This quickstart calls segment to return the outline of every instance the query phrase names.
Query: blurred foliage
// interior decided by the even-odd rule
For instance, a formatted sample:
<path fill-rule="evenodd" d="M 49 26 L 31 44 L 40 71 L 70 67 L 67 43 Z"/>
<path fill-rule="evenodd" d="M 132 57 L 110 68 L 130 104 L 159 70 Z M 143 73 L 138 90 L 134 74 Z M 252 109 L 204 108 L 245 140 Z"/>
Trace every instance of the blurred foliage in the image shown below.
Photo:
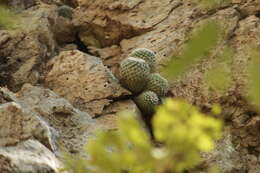
<path fill-rule="evenodd" d="M 224 47 L 221 53 L 218 54 L 215 58 L 215 63 L 213 63 L 211 68 L 205 73 L 205 78 L 209 88 L 219 92 L 225 92 L 231 84 L 232 81 L 231 76 L 231 68 L 232 58 L 234 55 L 234 54 L 233 50 L 229 47 Z"/>
<path fill-rule="evenodd" d="M 163 106 L 159 107 L 159 108 L 153 120 L 154 129 L 154 133 L 156 140 L 164 144 L 163 151 L 165 152 L 165 156 L 160 158 L 162 171 L 159 172 L 167 172 L 164 170 L 171 170 L 171 172 L 182 172 L 186 169 L 192 168 L 200 163 L 200 152 L 208 152 L 214 148 L 214 140 L 218 139 L 220 138 L 222 123 L 218 120 L 209 116 L 203 114 L 195 107 L 183 101 L 176 101 L 168 98 Z"/>
<path fill-rule="evenodd" d="M 199 60 L 209 53 L 209 51 L 217 45 L 217 43 L 221 37 L 222 31 L 219 25 L 212 21 L 204 25 L 199 29 L 195 32 L 193 34 L 190 39 L 186 44 L 184 48 L 181 52 L 179 56 L 175 57 L 173 57 L 171 61 L 165 69 L 164 72 L 166 76 L 171 77 L 171 78 L 176 77 L 186 71 Z"/>
<path fill-rule="evenodd" d="M 123 113 L 119 116 L 118 127 L 118 131 L 113 131 L 99 132 L 96 138 L 88 143 L 86 149 L 86 153 L 89 154 L 89 159 L 84 161 L 82 160 L 67 160 L 69 169 L 71 169 L 76 173 L 85 173 L 89 172 L 96 173 L 166 173 L 180 173 L 189 168 L 193 168 L 200 163 L 200 152 L 208 152 L 214 148 L 214 141 L 220 138 L 221 134 L 222 124 L 219 120 L 203 114 L 195 107 L 184 101 L 179 101 L 171 99 L 166 99 L 165 103 L 159 107 L 157 112 L 152 121 L 154 128 L 155 141 L 153 141 L 144 127 L 132 113 Z"/>
<path fill-rule="evenodd" d="M 204 8 L 214 8 L 225 5 L 231 2 L 231 0 L 192 0 L 197 2 Z"/>
<path fill-rule="evenodd" d="M 16 21 L 16 17 L 11 11 L 4 3 L 6 1 L 1 1 L 0 4 L 0 29 L 13 29 L 15 27 Z"/>
<path fill-rule="evenodd" d="M 259 109 L 260 107 L 260 67 L 260 52 L 255 50 L 251 50 L 251 60 L 248 69 L 248 80 L 249 78 L 248 91 L 249 101 Z"/>

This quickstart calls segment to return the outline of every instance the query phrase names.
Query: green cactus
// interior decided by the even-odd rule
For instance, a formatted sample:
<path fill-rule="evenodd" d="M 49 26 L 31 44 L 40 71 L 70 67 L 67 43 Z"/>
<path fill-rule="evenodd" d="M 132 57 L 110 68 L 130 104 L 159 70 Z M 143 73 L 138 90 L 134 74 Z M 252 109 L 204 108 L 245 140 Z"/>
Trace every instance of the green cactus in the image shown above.
<path fill-rule="evenodd" d="M 144 60 L 132 57 L 129 57 L 121 62 L 120 67 L 120 75 L 122 84 L 128 89 L 134 93 L 138 93 L 142 91 L 146 85 L 150 72 L 150 68 L 149 66 Z"/>
<path fill-rule="evenodd" d="M 57 11 L 59 16 L 63 16 L 61 17 L 72 19 L 72 15 L 73 11 L 72 13 L 72 8 L 66 5 L 61 5 L 63 6 L 58 7 Z"/>
<path fill-rule="evenodd" d="M 169 85 L 168 81 L 164 78 L 158 73 L 152 73 L 154 74 L 150 74 L 148 80 L 146 89 L 154 92 L 160 97 L 162 97 L 166 96 L 167 93 L 169 89 Z"/>
<path fill-rule="evenodd" d="M 139 108 L 143 113 L 150 114 L 154 113 L 155 109 L 155 105 L 156 107 L 159 103 L 159 99 L 157 95 L 152 91 L 145 91 L 138 96 L 134 98 L 135 103 L 136 103 Z"/>
<path fill-rule="evenodd" d="M 139 49 L 135 49 L 130 55 L 132 57 L 134 57 L 139 58 L 145 60 L 149 65 L 152 73 L 153 72 L 155 71 L 156 61 L 156 56 L 154 52 L 148 49 L 144 48 L 137 48 Z"/>

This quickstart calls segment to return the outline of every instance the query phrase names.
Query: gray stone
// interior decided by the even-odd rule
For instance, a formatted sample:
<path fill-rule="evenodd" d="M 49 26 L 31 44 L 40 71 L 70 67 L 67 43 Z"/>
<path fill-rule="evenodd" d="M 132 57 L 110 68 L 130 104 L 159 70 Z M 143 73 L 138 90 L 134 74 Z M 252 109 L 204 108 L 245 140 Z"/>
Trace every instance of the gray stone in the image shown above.
<path fill-rule="evenodd" d="M 6 147 L 0 147 L 0 172 L 3 173 L 53 173 L 57 172 L 63 167 L 62 163 L 58 160 L 54 154 L 44 146 L 42 144 L 35 140 L 25 140 L 27 141 L 20 142 L 18 145 Z"/>
<path fill-rule="evenodd" d="M 85 112 L 80 111 L 72 106 L 68 101 L 62 98 L 50 90 L 40 87 L 34 87 L 29 84 L 25 84 L 21 90 L 18 94 L 18 102 L 24 107 L 34 112 L 45 121 L 47 122 L 49 126 L 57 131 L 55 143 L 57 144 L 57 150 L 60 151 L 64 150 L 64 151 L 72 153 L 78 153 L 82 152 L 87 139 L 93 135 L 93 131 L 95 128 L 95 121 Z"/>

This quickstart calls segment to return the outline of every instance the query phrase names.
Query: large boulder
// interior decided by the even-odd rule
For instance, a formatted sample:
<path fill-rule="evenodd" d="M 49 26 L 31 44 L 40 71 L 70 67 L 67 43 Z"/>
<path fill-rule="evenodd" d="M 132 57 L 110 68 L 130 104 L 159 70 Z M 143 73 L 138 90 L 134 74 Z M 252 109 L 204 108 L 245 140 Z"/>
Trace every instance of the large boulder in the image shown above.
<path fill-rule="evenodd" d="M 21 90 L 17 94 L 18 102 L 24 107 L 35 113 L 46 122 L 47 122 L 49 126 L 57 131 L 55 142 L 57 151 L 58 152 L 63 150 L 70 153 L 79 153 L 83 151 L 84 146 L 87 141 L 89 137 L 93 136 L 93 132 L 95 128 L 95 121 L 91 118 L 89 114 L 81 111 L 75 108 L 66 100 L 62 98 L 52 91 L 48 89 L 40 87 L 34 87 L 29 84 L 25 84 Z"/>
<path fill-rule="evenodd" d="M 57 56 L 52 59 L 48 64 L 49 72 L 46 77 L 45 85 L 61 96 L 65 98 L 69 101 L 75 106 L 85 111 L 89 112 L 93 116 L 97 116 L 102 115 L 103 110 L 114 100 L 124 97 L 130 94 L 127 90 L 121 87 L 118 80 L 114 76 L 107 67 L 104 66 L 101 60 L 96 57 L 83 53 L 79 51 L 71 50 L 73 51 L 66 51 L 62 52 Z"/>
<path fill-rule="evenodd" d="M 86 112 L 82 112 L 75 108 L 66 100 L 60 97 L 50 90 L 40 87 L 34 87 L 27 83 L 16 95 L 4 88 L 1 89 L 1 94 L 4 98 L 0 107 L 0 122 L 1 126 L 0 135 L 1 142 L 0 143 L 0 147 L 4 147 L 16 145 L 28 139 L 36 139 L 52 151 L 58 154 L 65 152 L 76 154 L 82 153 L 85 144 L 89 138 L 93 136 L 93 132 L 95 129 L 95 122 Z"/>
<path fill-rule="evenodd" d="M 3 99 L 7 99 L 7 103 L 0 104 L 0 128 L 0 147 L 12 146 L 17 144 L 22 141 L 29 139 L 36 139 L 41 142 L 48 148 L 53 151 L 54 151 L 56 147 L 53 140 L 55 134 L 54 129 L 52 129 L 43 121 L 38 117 L 36 113 L 30 110 L 23 107 L 17 101 L 16 97 L 12 93 L 7 90 L 2 88 L 0 94 Z"/>

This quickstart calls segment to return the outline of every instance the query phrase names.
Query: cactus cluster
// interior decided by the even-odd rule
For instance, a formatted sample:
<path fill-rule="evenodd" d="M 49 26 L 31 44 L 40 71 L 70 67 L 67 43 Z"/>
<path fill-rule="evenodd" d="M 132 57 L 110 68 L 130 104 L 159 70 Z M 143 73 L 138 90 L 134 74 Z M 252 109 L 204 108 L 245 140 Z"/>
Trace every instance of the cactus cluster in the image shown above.
<path fill-rule="evenodd" d="M 168 81 L 164 78 L 158 73 L 155 73 L 156 60 L 156 56 L 154 52 L 148 49 L 144 48 L 135 49 L 131 54 L 130 52 L 129 58 L 124 59 L 121 63 L 119 68 L 120 74 L 120 80 L 123 86 L 131 91 L 135 95 L 134 100 L 137 105 L 144 114 L 150 114 L 154 113 L 155 107 L 159 104 L 162 97 L 165 97 L 168 91 L 169 87 Z"/>

